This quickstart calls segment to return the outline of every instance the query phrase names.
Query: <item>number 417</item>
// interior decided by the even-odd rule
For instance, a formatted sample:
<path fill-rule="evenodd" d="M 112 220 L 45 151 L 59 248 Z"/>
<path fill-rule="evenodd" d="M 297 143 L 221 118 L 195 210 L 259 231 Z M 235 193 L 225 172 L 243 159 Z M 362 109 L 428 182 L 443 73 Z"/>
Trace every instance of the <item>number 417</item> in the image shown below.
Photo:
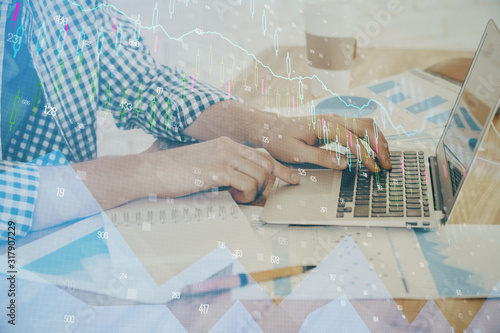
<path fill-rule="evenodd" d="M 203 314 L 208 314 L 209 306 L 209 304 L 201 304 L 199 308 L 200 313 Z"/>

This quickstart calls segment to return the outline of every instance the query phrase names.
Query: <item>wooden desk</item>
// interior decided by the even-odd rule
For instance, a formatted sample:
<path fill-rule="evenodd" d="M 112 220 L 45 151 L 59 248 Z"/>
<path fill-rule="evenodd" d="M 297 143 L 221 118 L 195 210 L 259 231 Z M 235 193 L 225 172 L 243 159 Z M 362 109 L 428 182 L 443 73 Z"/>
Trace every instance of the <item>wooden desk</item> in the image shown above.
<path fill-rule="evenodd" d="M 474 52 L 468 52 L 432 50 L 388 49 L 358 49 L 357 55 L 353 63 L 351 88 L 364 84 L 414 68 L 418 68 L 424 70 L 444 60 L 462 57 L 473 57 Z M 487 218 L 491 221 L 500 220 L 500 205 L 492 203 L 500 203 L 500 192 L 492 181 L 499 185 L 500 178 L 499 167 L 490 163 L 485 174 L 470 174 L 474 179 L 470 184 L 468 190 L 471 194 L 462 200 L 463 205 L 459 210 L 455 223 L 463 223 L 481 212 L 489 212 Z M 262 108 L 266 106 L 275 107 L 277 95 L 284 96 L 287 92 L 295 95 L 298 89 L 297 82 L 275 79 L 271 76 L 266 76 L 266 72 L 261 66 L 257 66 L 260 73 L 264 73 L 267 88 L 265 96 L 246 91 L 243 77 L 237 77 L 231 87 L 235 94 L 247 100 L 249 104 L 257 108 Z M 486 299 L 442 299 L 434 300 L 445 317 L 456 332 L 465 332 Z M 289 53 L 292 61 L 292 76 L 309 76 L 306 58 L 306 51 L 304 47 L 280 48 L 280 52 Z M 402 306 L 402 311 L 410 322 L 414 320 L 428 300 L 418 300 L 396 299 L 397 304 Z M 489 148 L 479 156 L 499 163 L 500 159 L 499 153 L 500 139 L 491 129 L 485 144 Z M 273 49 L 259 55 L 257 59 L 269 59 L 267 63 L 276 75 L 286 76 L 286 65 L 282 58 L 277 58 Z M 262 198 L 253 204 L 263 206 L 268 193 L 273 184 L 271 180 Z M 353 306 L 360 305 L 364 307 L 369 307 L 370 302 L 364 301 L 354 301 Z M 304 100 L 309 100 L 313 97 L 309 89 L 304 89 Z M 494 126 L 500 131 L 500 114 L 493 121 Z M 247 74 L 247 85 L 251 87 L 253 83 L 252 74 Z M 254 69 L 254 64 L 249 63 L 249 69 Z M 472 201 L 479 204 L 472 205 L 467 203 Z M 469 196 L 474 195 L 474 200 Z"/>

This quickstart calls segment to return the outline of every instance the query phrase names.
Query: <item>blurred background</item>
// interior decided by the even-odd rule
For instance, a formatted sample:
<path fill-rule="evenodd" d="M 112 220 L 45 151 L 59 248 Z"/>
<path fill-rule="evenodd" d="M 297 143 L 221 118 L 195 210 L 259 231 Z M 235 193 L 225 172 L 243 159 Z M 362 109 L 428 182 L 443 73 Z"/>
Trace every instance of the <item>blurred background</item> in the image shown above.
<path fill-rule="evenodd" d="M 167 65 L 178 67 L 185 72 L 188 79 L 195 75 L 197 79 L 207 82 L 226 90 L 228 81 L 232 82 L 234 88 L 237 82 L 248 79 L 245 85 L 252 86 L 255 60 L 268 59 L 260 64 L 259 74 L 270 80 L 271 71 L 276 75 L 287 76 L 285 63 L 287 47 L 306 47 L 304 7 L 322 1 L 304 0 L 218 0 L 212 1 L 190 0 L 140 0 L 108 0 L 113 6 L 132 20 L 140 19 L 142 42 L 149 46 L 157 60 Z M 358 51 L 376 48 L 464 51 L 472 52 L 476 49 L 487 22 L 490 18 L 500 25 L 500 0 L 355 0 L 351 1 L 335 0 L 325 3 L 348 3 L 352 5 L 349 17 L 357 42 Z M 98 144 L 99 155 L 122 154 L 142 151 L 150 146 L 155 139 L 145 135 L 139 130 L 124 134 L 115 132 L 114 123 L 98 118 L 100 133 Z M 301 57 L 303 64 L 291 63 L 292 71 L 296 68 L 307 64 L 307 57 Z M 116 148 L 115 140 L 121 140 L 123 151 Z M 269 52 L 277 53 L 269 62 Z M 210 33 L 199 34 L 196 30 Z M 264 65 L 271 70 L 264 70 Z"/>

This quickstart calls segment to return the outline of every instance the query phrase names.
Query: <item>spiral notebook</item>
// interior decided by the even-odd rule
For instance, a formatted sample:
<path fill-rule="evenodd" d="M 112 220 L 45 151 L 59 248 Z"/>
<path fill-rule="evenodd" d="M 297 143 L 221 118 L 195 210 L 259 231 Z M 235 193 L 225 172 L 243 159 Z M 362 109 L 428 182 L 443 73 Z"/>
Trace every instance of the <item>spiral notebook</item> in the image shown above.
<path fill-rule="evenodd" d="M 135 201 L 123 206 L 105 212 L 113 224 L 104 229 L 113 228 L 117 230 L 158 285 L 163 284 L 217 248 L 228 248 L 236 259 L 245 256 L 255 256 L 259 248 L 260 241 L 256 238 L 250 224 L 228 192 L 206 192 L 181 198 L 169 199 L 152 197 Z M 110 253 L 115 262 L 119 255 L 119 247 L 110 246 Z"/>

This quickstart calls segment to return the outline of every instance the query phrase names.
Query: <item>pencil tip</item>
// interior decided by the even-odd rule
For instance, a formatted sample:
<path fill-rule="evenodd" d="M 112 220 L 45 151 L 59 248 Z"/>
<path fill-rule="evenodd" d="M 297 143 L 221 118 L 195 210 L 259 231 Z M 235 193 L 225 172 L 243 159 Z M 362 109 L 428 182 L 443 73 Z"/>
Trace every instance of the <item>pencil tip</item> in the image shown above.
<path fill-rule="evenodd" d="M 317 267 L 314 265 L 310 265 L 312 266 L 303 266 L 303 271 L 305 272 L 315 268 Z"/>

